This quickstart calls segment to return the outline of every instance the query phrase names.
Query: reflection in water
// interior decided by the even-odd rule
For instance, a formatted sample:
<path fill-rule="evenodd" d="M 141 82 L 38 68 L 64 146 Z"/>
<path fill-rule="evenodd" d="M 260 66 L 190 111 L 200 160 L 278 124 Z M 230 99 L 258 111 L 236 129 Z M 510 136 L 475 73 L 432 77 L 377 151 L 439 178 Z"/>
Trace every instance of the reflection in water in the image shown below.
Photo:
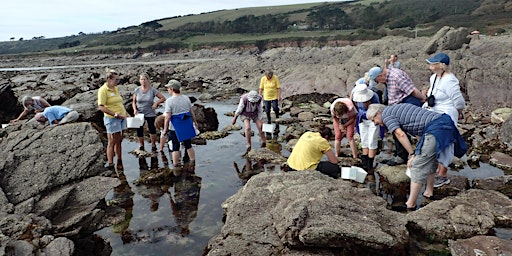
<path fill-rule="evenodd" d="M 173 214 L 181 236 L 185 236 L 190 233 L 189 224 L 196 218 L 198 209 L 199 200 L 201 185 L 201 178 L 195 175 L 194 165 L 190 165 L 183 168 L 179 174 L 175 176 L 174 185 L 174 195 L 169 197 Z"/>
<path fill-rule="evenodd" d="M 241 171 L 240 170 L 237 163 L 235 161 L 233 164 L 238 176 L 241 180 L 246 181 L 250 179 L 251 177 L 264 171 L 264 164 L 261 162 L 257 161 L 253 164 L 252 165 L 251 160 L 247 159 L 246 158 L 246 162 Z"/>
<path fill-rule="evenodd" d="M 113 225 L 113 231 L 120 234 L 123 244 L 132 242 L 132 236 L 128 230 L 130 222 L 133 216 L 132 212 L 133 212 L 134 201 L 133 200 L 134 193 L 128 183 L 125 175 L 123 171 L 118 171 L 117 173 L 118 177 L 121 182 L 119 186 L 115 187 L 114 190 L 112 201 L 125 210 L 124 220 L 117 224 Z"/>

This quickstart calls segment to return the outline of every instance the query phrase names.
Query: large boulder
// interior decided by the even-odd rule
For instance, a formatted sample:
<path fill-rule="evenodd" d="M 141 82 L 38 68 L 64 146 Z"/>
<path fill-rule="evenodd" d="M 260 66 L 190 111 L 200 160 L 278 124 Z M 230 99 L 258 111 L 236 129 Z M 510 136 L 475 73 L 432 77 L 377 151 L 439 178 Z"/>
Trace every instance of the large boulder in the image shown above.
<path fill-rule="evenodd" d="M 435 51 L 452 50 L 456 50 L 461 48 L 464 44 L 468 44 L 470 42 L 469 33 L 469 29 L 462 27 L 456 29 L 451 27 L 445 26 L 439 30 L 425 47 L 425 53 L 430 54 L 437 52 Z"/>
<path fill-rule="evenodd" d="M 470 238 L 470 237 L 489 234 L 493 228 L 500 227 L 512 227 L 512 200 L 503 194 L 495 191 L 475 189 L 471 189 L 453 197 L 449 197 L 439 201 L 434 201 L 414 212 L 407 215 L 408 219 L 408 230 L 425 240 L 442 242 L 448 239 Z"/>
<path fill-rule="evenodd" d="M 20 130 L 9 133 L 7 138 L 0 143 L 0 169 L 2 173 L 0 180 L 0 185 L 6 192 L 6 196 L 12 204 L 16 204 L 68 183 L 97 175 L 102 171 L 105 157 L 104 149 L 96 130 L 89 123 L 75 123 L 52 126 L 43 126 L 33 123 L 22 125 Z"/>
<path fill-rule="evenodd" d="M 353 255 L 396 255 L 405 254 L 405 248 L 408 242 L 408 233 L 405 227 L 406 220 L 401 213 L 394 212 L 387 209 L 385 200 L 372 194 L 369 189 L 353 187 L 349 181 L 334 179 L 315 171 L 303 171 L 275 174 L 262 173 L 252 177 L 242 189 L 223 204 L 227 214 L 226 221 L 220 235 L 212 239 L 207 247 L 208 255 L 244 255 L 249 252 L 254 255 L 281 255 L 285 254 L 316 255 L 315 250 L 322 247 L 326 253 L 343 252 L 353 252 Z"/>

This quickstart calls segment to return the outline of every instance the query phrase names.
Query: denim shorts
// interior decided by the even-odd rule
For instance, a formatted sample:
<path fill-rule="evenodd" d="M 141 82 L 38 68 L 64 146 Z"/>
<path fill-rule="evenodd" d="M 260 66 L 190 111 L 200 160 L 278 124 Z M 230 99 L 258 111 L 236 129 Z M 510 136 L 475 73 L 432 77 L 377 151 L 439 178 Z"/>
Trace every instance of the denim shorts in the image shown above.
<path fill-rule="evenodd" d="M 123 131 L 123 130 L 127 129 L 127 124 L 126 119 L 115 118 L 111 118 L 106 116 L 104 116 L 103 120 L 108 134 L 111 134 Z"/>

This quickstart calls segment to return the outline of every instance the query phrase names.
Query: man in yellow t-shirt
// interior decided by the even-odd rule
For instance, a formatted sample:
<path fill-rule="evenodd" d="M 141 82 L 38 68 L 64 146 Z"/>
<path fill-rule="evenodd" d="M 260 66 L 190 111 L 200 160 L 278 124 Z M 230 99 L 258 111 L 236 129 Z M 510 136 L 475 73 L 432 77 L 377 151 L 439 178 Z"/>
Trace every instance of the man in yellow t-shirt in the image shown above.
<path fill-rule="evenodd" d="M 341 174 L 341 169 L 338 164 L 338 160 L 331 148 L 328 138 L 332 137 L 332 132 L 329 128 L 322 126 L 318 128 L 319 132 L 313 132 L 309 131 L 304 133 L 299 139 L 292 151 L 287 161 L 288 166 L 293 170 L 299 171 L 308 170 L 315 170 L 334 178 L 339 178 Z M 325 153 L 327 157 L 328 161 L 320 161 Z"/>
<path fill-rule="evenodd" d="M 277 119 L 279 116 L 279 110 L 278 103 L 281 99 L 281 93 L 280 84 L 279 80 L 277 76 L 273 74 L 273 71 L 267 70 L 262 78 L 261 77 L 259 88 L 259 94 L 263 96 L 267 118 L 267 123 L 270 124 L 271 120 L 270 110 L 272 105 L 273 109 Z"/>

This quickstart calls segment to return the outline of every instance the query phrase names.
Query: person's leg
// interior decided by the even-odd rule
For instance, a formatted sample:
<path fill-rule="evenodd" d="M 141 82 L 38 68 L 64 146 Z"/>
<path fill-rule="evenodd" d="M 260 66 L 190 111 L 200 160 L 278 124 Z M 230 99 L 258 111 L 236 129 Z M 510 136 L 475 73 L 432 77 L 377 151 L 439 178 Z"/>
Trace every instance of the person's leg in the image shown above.
<path fill-rule="evenodd" d="M 145 118 L 147 120 L 148 128 L 148 129 L 150 133 L 150 138 L 151 146 L 153 151 L 156 151 L 156 142 L 157 138 L 156 133 L 155 121 L 156 117 L 149 117 Z"/>
<path fill-rule="evenodd" d="M 341 175 L 341 169 L 339 165 L 326 161 L 320 161 L 316 169 L 318 171 L 324 174 L 336 179 L 340 177 Z"/>
<path fill-rule="evenodd" d="M 172 141 L 171 156 L 174 167 L 176 167 L 180 165 L 180 143 L 177 138 L 175 131 L 169 131 L 168 134 L 168 141 Z"/>
<path fill-rule="evenodd" d="M 415 155 L 412 161 L 410 169 L 411 173 L 411 184 L 410 189 L 411 189 L 409 198 L 406 204 L 410 208 L 416 205 L 416 201 L 417 199 L 423 184 L 428 184 L 423 196 L 431 196 L 433 192 L 433 185 L 428 187 L 429 183 L 433 183 L 433 175 L 437 167 L 436 151 L 435 147 L 436 145 L 435 136 L 426 133 L 421 150 L 421 154 Z"/>
<path fill-rule="evenodd" d="M 355 123 L 352 123 L 354 124 L 348 126 L 346 131 L 347 135 L 346 135 L 351 149 L 352 155 L 353 158 L 356 159 L 358 158 L 358 152 L 356 143 L 354 139 L 355 127 Z"/>
<path fill-rule="evenodd" d="M 341 143 L 342 137 L 343 139 L 343 134 L 340 129 L 340 127 L 339 120 L 333 118 L 333 128 L 335 135 L 334 148 L 336 157 L 339 157 L 340 153 Z"/>
<path fill-rule="evenodd" d="M 111 165 L 113 165 L 114 153 L 114 139 L 112 134 L 107 134 L 108 142 L 106 151 L 108 164 Z"/>
<path fill-rule="evenodd" d="M 117 132 L 112 135 L 114 140 L 114 151 L 117 158 L 117 170 L 123 170 L 124 168 L 122 161 L 122 143 L 123 135 L 122 130 L 121 132 Z"/>
<path fill-rule="evenodd" d="M 266 115 L 267 117 L 267 123 L 270 124 L 271 124 L 271 101 L 264 101 Z"/>
<path fill-rule="evenodd" d="M 189 157 L 189 159 L 191 163 L 195 163 L 195 152 L 192 146 L 191 141 L 192 140 L 185 140 L 184 143 L 185 148 Z"/>
<path fill-rule="evenodd" d="M 164 146 L 166 143 L 166 137 L 167 136 L 163 135 L 163 131 L 161 131 L 160 140 L 160 147 L 159 149 L 162 153 L 164 150 Z"/>
<path fill-rule="evenodd" d="M 144 125 L 140 126 L 142 127 L 136 128 L 136 132 L 139 144 L 139 148 L 140 150 L 144 150 L 144 137 L 143 133 Z"/>
<path fill-rule="evenodd" d="M 265 134 L 262 129 L 263 123 L 263 121 L 259 119 L 255 119 L 255 123 L 257 127 L 260 137 L 262 145 L 262 147 L 266 146 L 266 138 Z"/>
<path fill-rule="evenodd" d="M 276 118 L 279 118 L 279 111 L 278 100 L 276 99 L 272 101 L 272 106 L 275 113 Z"/>
<path fill-rule="evenodd" d="M 79 115 L 80 114 L 76 111 L 71 111 L 59 121 L 59 124 L 63 124 L 76 121 L 78 119 Z"/>
<path fill-rule="evenodd" d="M 248 118 L 244 118 L 243 123 L 244 121 L 245 132 L 245 136 L 247 144 L 246 144 L 247 146 L 245 147 L 250 148 L 251 146 L 251 142 L 252 132 L 250 123 L 250 119 Z"/>
<path fill-rule="evenodd" d="M 374 166 L 373 167 L 374 159 L 378 151 L 378 142 L 380 130 L 380 127 L 374 124 L 370 121 L 368 128 L 368 168 L 372 170 L 373 170 Z"/>
<path fill-rule="evenodd" d="M 402 164 L 407 162 L 407 159 L 408 159 L 408 153 L 405 148 L 402 145 L 396 136 L 396 135 L 393 134 L 393 139 L 394 139 L 394 146 L 395 146 L 395 156 L 399 157 L 400 159 L 397 159 L 395 158 L 397 161 L 388 161 L 388 165 L 398 165 L 398 164 Z M 406 135 L 410 142 L 410 138 L 409 135 Z M 400 162 L 396 162 L 401 159 L 401 161 Z"/>
<path fill-rule="evenodd" d="M 454 154 L 454 144 L 452 143 L 447 147 L 443 150 L 441 152 L 439 155 L 438 162 L 439 162 L 437 172 L 438 172 L 438 176 L 436 180 L 435 179 L 434 187 L 439 187 L 450 183 L 450 180 L 447 175 L 447 167 L 453 162 Z"/>

